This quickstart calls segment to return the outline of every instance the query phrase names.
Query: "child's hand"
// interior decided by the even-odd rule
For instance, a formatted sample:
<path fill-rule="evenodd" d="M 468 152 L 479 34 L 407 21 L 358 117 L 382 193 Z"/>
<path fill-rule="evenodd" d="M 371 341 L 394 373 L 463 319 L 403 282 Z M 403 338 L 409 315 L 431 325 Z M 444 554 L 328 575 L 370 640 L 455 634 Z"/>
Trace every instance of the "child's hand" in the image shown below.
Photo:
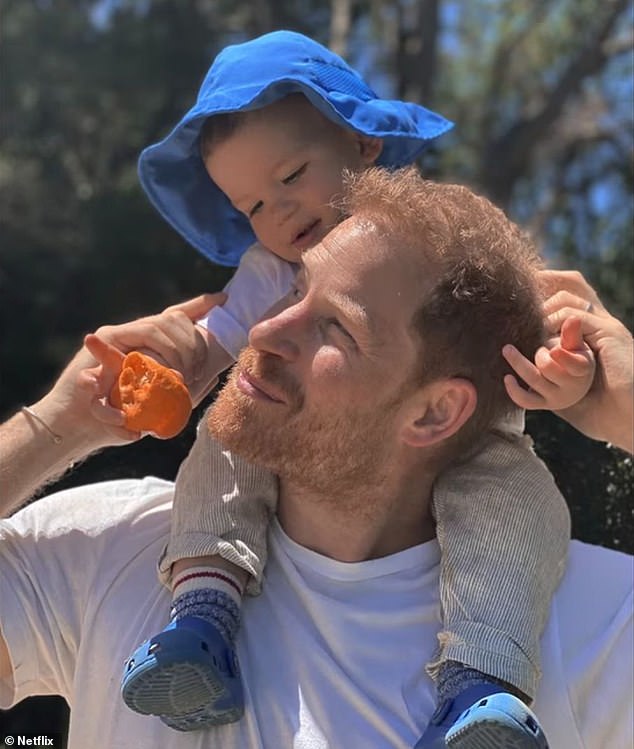
<path fill-rule="evenodd" d="M 547 410 L 558 411 L 568 408 L 581 400 L 591 387 L 595 372 L 595 360 L 592 351 L 584 342 L 581 330 L 581 320 L 571 316 L 562 323 L 559 337 L 551 340 L 537 351 L 533 364 L 512 345 L 506 345 L 501 353 L 517 374 L 528 386 L 530 390 L 523 388 L 514 376 L 509 374 L 505 377 L 504 382 L 508 394 L 516 405 L 529 410 Z"/>

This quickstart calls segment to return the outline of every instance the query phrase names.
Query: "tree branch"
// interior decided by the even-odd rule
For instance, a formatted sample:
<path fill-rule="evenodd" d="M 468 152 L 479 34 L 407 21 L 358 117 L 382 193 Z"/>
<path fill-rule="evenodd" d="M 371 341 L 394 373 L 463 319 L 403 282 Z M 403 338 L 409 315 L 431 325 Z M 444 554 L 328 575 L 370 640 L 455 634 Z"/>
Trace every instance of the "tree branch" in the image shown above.
<path fill-rule="evenodd" d="M 342 57 L 346 57 L 352 17 L 352 0 L 331 0 L 331 13 L 329 39 L 329 45 L 331 50 Z"/>
<path fill-rule="evenodd" d="M 491 132 L 493 121 L 496 116 L 496 106 L 508 78 L 508 73 L 511 67 L 510 62 L 518 47 L 529 34 L 543 19 L 550 6 L 549 0 L 541 0 L 534 3 L 528 16 L 521 28 L 514 34 L 500 35 L 500 43 L 493 57 L 491 65 L 492 74 L 489 79 L 489 84 L 484 103 L 484 114 L 481 132 Z"/>
<path fill-rule="evenodd" d="M 419 0 L 414 7 L 415 18 L 408 23 L 407 13 L 401 2 L 396 9 L 398 20 L 398 30 L 396 54 L 396 68 L 398 75 L 398 97 L 408 100 L 420 102 L 428 106 L 432 104 L 435 79 L 440 0 Z"/>
<path fill-rule="evenodd" d="M 533 156 L 536 147 L 559 117 L 568 101 L 580 91 L 582 81 L 601 70 L 607 59 L 607 40 L 621 14 L 628 5 L 629 0 L 613 0 L 589 41 L 581 47 L 550 91 L 541 110 L 533 116 L 518 121 L 499 137 L 491 141 L 483 151 L 480 182 L 494 200 L 505 204 L 517 179 L 523 175 Z"/>

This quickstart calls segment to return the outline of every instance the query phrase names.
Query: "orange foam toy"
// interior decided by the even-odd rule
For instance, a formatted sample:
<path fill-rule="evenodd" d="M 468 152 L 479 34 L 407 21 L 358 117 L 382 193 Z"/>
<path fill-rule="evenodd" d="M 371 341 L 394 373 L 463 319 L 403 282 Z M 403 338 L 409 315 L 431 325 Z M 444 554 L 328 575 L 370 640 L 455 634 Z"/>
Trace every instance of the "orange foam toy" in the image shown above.
<path fill-rule="evenodd" d="M 192 404 L 189 392 L 180 375 L 174 371 L 160 364 L 150 357 L 135 351 L 126 354 L 118 380 L 113 387 L 110 396 L 111 404 L 125 413 L 126 417 L 125 426 L 132 431 L 149 432 L 162 439 L 170 438 L 178 434 L 188 422 L 192 409 Z"/>

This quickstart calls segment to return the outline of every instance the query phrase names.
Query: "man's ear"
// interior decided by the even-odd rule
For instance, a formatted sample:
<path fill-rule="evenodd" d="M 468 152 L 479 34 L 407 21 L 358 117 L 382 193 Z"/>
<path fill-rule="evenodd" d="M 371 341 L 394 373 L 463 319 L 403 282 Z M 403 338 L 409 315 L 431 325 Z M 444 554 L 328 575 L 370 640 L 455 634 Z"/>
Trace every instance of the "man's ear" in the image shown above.
<path fill-rule="evenodd" d="M 375 163 L 382 151 L 383 147 L 383 141 L 382 139 L 360 134 L 357 135 L 361 155 L 364 166 L 371 166 Z"/>
<path fill-rule="evenodd" d="M 452 378 L 445 380 L 440 380 L 423 387 L 410 397 L 411 402 L 407 409 L 408 417 L 403 425 L 401 435 L 404 442 L 413 447 L 426 447 L 444 441 L 456 433 L 474 413 L 477 402 L 477 392 L 472 382 L 462 378 Z"/>

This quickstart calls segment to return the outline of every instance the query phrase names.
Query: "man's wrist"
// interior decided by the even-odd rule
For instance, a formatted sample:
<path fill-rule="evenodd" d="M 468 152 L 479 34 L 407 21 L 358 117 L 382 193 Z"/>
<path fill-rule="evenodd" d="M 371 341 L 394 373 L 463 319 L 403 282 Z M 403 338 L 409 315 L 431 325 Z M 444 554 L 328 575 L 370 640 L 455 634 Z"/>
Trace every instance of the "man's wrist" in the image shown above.
<path fill-rule="evenodd" d="M 38 425 L 43 428 L 51 441 L 55 444 L 61 444 L 63 440 L 62 436 L 53 431 L 43 418 L 31 407 L 27 406 L 22 406 L 20 410 L 26 416 L 28 420 L 34 421 Z"/>
<path fill-rule="evenodd" d="M 28 408 L 30 412 L 37 415 L 39 423 L 35 419 L 31 418 L 32 423 L 39 428 L 37 430 L 43 440 L 47 439 L 51 443 L 58 460 L 71 463 L 81 459 L 96 449 L 102 446 L 104 442 L 103 438 L 96 434 L 94 426 L 89 419 L 75 416 L 72 407 L 67 407 L 58 401 L 53 394 L 49 394 Z"/>
<path fill-rule="evenodd" d="M 620 407 L 615 412 L 615 418 L 611 421 L 610 428 L 610 433 L 608 441 L 615 446 L 634 455 L 634 411 L 632 405 L 632 392 L 627 392 L 621 400 Z"/>

